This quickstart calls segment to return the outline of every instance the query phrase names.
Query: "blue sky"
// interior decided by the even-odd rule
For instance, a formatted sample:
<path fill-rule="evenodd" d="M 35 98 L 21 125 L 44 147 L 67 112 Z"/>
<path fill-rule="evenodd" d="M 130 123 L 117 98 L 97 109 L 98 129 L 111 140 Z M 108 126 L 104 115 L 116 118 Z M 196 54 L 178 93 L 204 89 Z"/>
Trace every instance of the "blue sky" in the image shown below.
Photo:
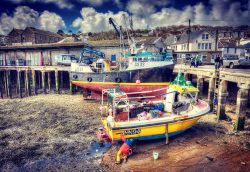
<path fill-rule="evenodd" d="M 242 0 L 238 1 L 234 0 L 208 0 L 206 1 L 200 0 L 120 0 L 0 0 L 0 34 L 6 34 L 13 28 L 23 29 L 27 26 L 31 26 L 47 30 L 54 31 L 61 29 L 65 31 L 71 30 L 74 32 L 80 31 L 85 32 L 95 32 L 106 31 L 110 29 L 108 22 L 108 17 L 113 17 L 118 23 L 122 23 L 122 14 L 128 15 L 132 15 L 134 20 L 134 27 L 143 29 L 147 27 L 153 28 L 159 26 L 167 26 L 172 25 L 187 24 L 187 21 L 190 17 L 192 24 L 213 25 L 230 25 L 234 26 L 238 25 L 249 24 L 249 18 L 250 14 L 249 9 L 249 0 Z"/>

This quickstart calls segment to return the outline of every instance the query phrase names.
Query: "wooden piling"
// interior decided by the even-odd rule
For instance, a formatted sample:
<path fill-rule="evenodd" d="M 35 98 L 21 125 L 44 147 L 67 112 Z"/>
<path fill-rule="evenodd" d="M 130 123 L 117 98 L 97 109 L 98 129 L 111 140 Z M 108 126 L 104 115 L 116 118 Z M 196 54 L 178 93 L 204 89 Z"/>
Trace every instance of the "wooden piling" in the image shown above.
<path fill-rule="evenodd" d="M 1 71 L 0 76 L 0 95 L 3 100 L 3 89 L 4 85 L 3 87 L 4 82 L 3 75 Z"/>
<path fill-rule="evenodd" d="M 42 74 L 42 87 L 44 94 L 46 94 L 46 90 L 45 79 L 45 71 L 43 69 Z"/>
<path fill-rule="evenodd" d="M 69 74 L 69 86 L 70 94 L 73 94 L 73 86 L 71 81 L 70 72 L 68 72 Z"/>
<path fill-rule="evenodd" d="M 4 90 L 7 98 L 9 95 L 8 90 L 7 77 L 7 70 L 5 70 L 4 73 Z"/>
<path fill-rule="evenodd" d="M 246 117 L 247 110 L 248 98 L 248 92 L 250 88 L 250 85 L 246 84 L 241 84 L 239 83 L 238 85 L 239 89 L 237 95 L 236 113 L 237 117 L 235 127 L 234 125 L 234 130 L 239 131 L 244 130 L 245 121 Z"/>
<path fill-rule="evenodd" d="M 22 98 L 22 93 L 21 82 L 21 78 L 20 80 L 21 76 L 21 71 L 18 70 L 17 73 L 17 85 L 19 97 Z"/>
<path fill-rule="evenodd" d="M 50 71 L 48 71 L 47 75 L 48 73 L 48 87 L 50 93 L 51 91 L 51 80 Z"/>
<path fill-rule="evenodd" d="M 29 70 L 25 70 L 25 81 L 26 85 L 25 83 L 26 89 L 25 87 L 26 93 L 27 96 L 31 96 L 30 82 L 29 74 Z"/>
<path fill-rule="evenodd" d="M 60 73 L 59 71 L 60 79 L 60 86 L 63 90 L 64 83 L 63 85 L 63 71 L 61 71 Z"/>
<path fill-rule="evenodd" d="M 36 71 L 34 70 L 32 70 L 32 83 L 34 91 L 35 96 L 37 94 L 36 81 Z"/>
<path fill-rule="evenodd" d="M 9 70 L 6 71 L 7 76 L 6 74 L 7 78 L 7 91 L 10 99 L 11 97 L 12 99 L 12 95 L 11 82 L 11 75 Z"/>
<path fill-rule="evenodd" d="M 58 70 L 56 68 L 55 73 L 55 81 L 56 89 L 56 93 L 59 94 L 59 85 L 58 74 Z"/>
<path fill-rule="evenodd" d="M 228 93 L 227 90 L 228 82 L 224 80 L 223 79 L 220 83 L 219 89 L 218 100 L 217 114 L 218 120 L 226 119 L 225 108 L 227 100 Z"/>

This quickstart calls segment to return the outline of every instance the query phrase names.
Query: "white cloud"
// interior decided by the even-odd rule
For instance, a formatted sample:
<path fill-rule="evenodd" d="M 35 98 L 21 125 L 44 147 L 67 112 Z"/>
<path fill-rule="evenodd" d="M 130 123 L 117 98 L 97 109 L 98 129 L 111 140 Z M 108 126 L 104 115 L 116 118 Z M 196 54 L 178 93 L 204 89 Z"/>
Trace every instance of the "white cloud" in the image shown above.
<path fill-rule="evenodd" d="M 7 0 L 10 1 L 14 3 L 18 4 L 22 2 L 29 2 L 34 3 L 38 2 L 43 3 L 50 3 L 54 4 L 60 8 L 63 9 L 71 9 L 74 5 L 69 1 L 71 0 Z"/>
<path fill-rule="evenodd" d="M 79 17 L 75 20 L 74 20 L 72 25 L 75 27 L 81 28 L 80 29 L 81 31 L 86 32 L 96 32 L 107 31 L 109 27 L 108 21 L 109 17 L 113 17 L 116 21 L 120 21 L 122 18 L 122 14 L 125 13 L 121 11 L 121 12 L 115 14 L 112 12 L 102 13 L 98 13 L 95 9 L 91 7 L 86 7 L 88 8 L 82 8 L 81 13 L 81 18 Z"/>
<path fill-rule="evenodd" d="M 79 0 L 77 1 L 83 2 L 89 4 L 93 6 L 100 6 L 104 3 L 108 1 L 111 1 L 109 0 Z"/>
<path fill-rule="evenodd" d="M 41 15 L 36 11 L 26 6 L 20 6 L 15 9 L 13 15 L 9 15 L 5 13 L 3 13 L 0 17 L 0 34 L 4 34 L 5 35 L 9 33 L 13 28 L 20 29 L 24 29 L 27 27 L 35 27 L 51 31 L 56 31 L 61 28 L 65 28 L 65 24 L 63 20 L 60 16 L 55 13 L 52 13 L 48 11 L 44 11 Z"/>
<path fill-rule="evenodd" d="M 249 11 L 243 7 L 246 7 L 246 4 L 238 2 L 233 2 L 230 0 L 223 0 L 219 1 L 215 0 L 210 0 L 210 7 L 206 6 L 202 3 L 198 3 L 192 6 L 188 5 L 183 8 L 179 10 L 174 8 L 161 8 L 161 10 L 156 13 L 156 8 L 158 8 L 162 5 L 167 5 L 169 1 L 162 1 L 158 0 L 147 3 L 150 1 L 142 0 L 132 0 L 127 3 L 127 9 L 133 16 L 133 23 L 135 29 L 144 29 L 149 25 L 152 29 L 158 26 L 181 25 L 187 25 L 190 18 L 191 20 L 191 24 L 212 25 L 212 26 L 219 25 L 230 25 L 232 26 L 246 24 L 250 25 L 249 15 Z M 102 13 L 97 12 L 94 8 L 82 8 L 81 12 L 81 16 L 74 20 L 72 26 L 79 28 L 83 32 L 95 32 L 106 31 L 110 29 L 108 22 L 108 18 L 111 17 L 115 19 L 121 25 L 122 17 L 122 13 L 128 15 L 126 12 L 122 11 L 115 13 L 112 12 Z"/>
<path fill-rule="evenodd" d="M 47 11 L 44 11 L 40 16 L 38 21 L 39 27 L 40 29 L 47 30 L 54 32 L 57 32 L 59 29 L 67 27 L 65 25 L 65 23 L 61 17 L 62 16 L 60 16 L 55 13 Z"/>

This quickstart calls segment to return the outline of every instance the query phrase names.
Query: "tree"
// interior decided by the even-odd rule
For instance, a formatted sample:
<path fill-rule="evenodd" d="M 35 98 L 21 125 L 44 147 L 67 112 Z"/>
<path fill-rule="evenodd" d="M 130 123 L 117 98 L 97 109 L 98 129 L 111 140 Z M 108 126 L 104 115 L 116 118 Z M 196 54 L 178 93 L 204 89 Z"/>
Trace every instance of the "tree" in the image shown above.
<path fill-rule="evenodd" d="M 64 34 L 63 30 L 60 30 L 60 28 L 57 32 L 57 34 L 64 35 Z"/>

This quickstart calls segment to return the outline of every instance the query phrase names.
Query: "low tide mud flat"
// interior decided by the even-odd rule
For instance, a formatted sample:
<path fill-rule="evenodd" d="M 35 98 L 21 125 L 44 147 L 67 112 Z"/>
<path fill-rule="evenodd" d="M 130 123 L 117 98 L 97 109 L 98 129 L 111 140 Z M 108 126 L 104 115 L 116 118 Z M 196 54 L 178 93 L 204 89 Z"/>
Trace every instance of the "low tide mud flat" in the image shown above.
<path fill-rule="evenodd" d="M 211 114 L 205 116 L 193 127 L 184 133 L 169 139 L 169 144 L 165 146 L 165 140 L 159 140 L 143 142 L 138 142 L 133 156 L 129 157 L 128 162 L 117 165 L 115 162 L 115 157 L 120 145 L 113 145 L 104 155 L 98 148 L 89 146 L 96 142 L 96 133 L 98 128 L 101 124 L 99 118 L 99 110 L 100 102 L 88 101 L 84 101 L 81 95 L 52 95 L 42 95 L 20 99 L 6 100 L 8 99 L 0 100 L 0 171 L 214 171 L 250 171 L 250 116 L 248 116 L 246 127 L 246 131 L 240 132 L 233 132 L 234 115 L 235 107 L 233 104 L 229 104 L 226 109 L 229 116 L 228 120 L 217 123 L 215 115 Z M 153 152 L 159 152 L 159 159 L 153 160 Z"/>

